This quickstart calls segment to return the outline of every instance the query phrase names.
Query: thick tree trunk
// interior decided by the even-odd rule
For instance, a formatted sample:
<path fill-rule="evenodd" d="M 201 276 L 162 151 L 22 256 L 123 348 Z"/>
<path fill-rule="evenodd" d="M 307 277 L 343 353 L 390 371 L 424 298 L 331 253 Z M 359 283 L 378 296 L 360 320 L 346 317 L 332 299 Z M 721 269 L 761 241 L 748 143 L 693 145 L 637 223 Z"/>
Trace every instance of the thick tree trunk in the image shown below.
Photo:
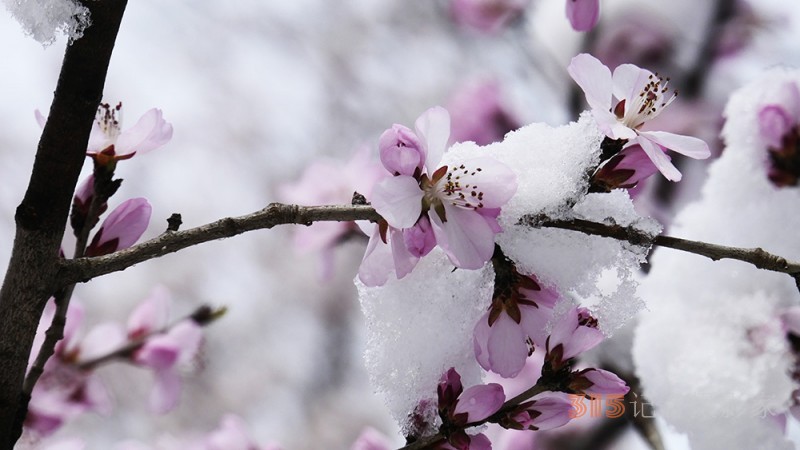
<path fill-rule="evenodd" d="M 28 399 L 22 397 L 22 387 L 30 351 L 45 302 L 59 286 L 54 285 L 58 264 L 58 254 L 66 223 L 72 196 L 83 163 L 89 134 L 97 107 L 101 99 L 108 66 L 116 37 L 127 2 L 123 0 L 101 0 L 84 2 L 91 12 L 92 24 L 81 39 L 68 46 L 46 126 L 40 140 L 27 192 L 15 215 L 17 228 L 10 262 L 0 294 L 0 445 L 10 450 L 19 437 L 27 408 Z"/>

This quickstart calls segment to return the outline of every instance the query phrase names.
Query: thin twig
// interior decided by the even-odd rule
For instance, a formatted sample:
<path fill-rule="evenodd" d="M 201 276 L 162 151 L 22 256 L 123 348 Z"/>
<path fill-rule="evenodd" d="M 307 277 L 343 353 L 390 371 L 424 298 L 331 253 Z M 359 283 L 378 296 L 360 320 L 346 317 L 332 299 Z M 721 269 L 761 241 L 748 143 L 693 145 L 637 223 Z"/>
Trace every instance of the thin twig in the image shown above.
<path fill-rule="evenodd" d="M 800 263 L 787 260 L 780 256 L 772 254 L 760 248 L 742 248 L 725 246 L 662 235 L 654 236 L 634 227 L 625 227 L 618 225 L 611 225 L 578 219 L 568 220 L 545 220 L 539 221 L 532 221 L 531 225 L 552 228 L 556 228 L 577 231 L 586 234 L 612 238 L 629 242 L 636 245 L 645 245 L 649 244 L 683 251 L 707 257 L 715 261 L 722 259 L 733 259 L 749 263 L 760 269 L 788 274 L 796 279 L 800 277 Z"/>
<path fill-rule="evenodd" d="M 79 362 L 76 366 L 79 370 L 89 371 L 107 362 L 121 358 L 129 358 L 146 343 L 148 339 L 156 335 L 164 334 L 177 325 L 187 320 L 190 320 L 201 326 L 207 325 L 224 315 L 226 308 L 214 309 L 204 304 L 198 308 L 191 314 L 177 320 L 158 330 L 153 331 L 136 339 L 127 342 L 121 346 L 103 355 L 84 361 Z"/>
<path fill-rule="evenodd" d="M 315 206 L 305 207 L 273 203 L 263 210 L 244 216 L 223 219 L 198 227 L 182 231 L 165 233 L 151 240 L 112 254 L 98 257 L 62 261 L 60 280 L 64 285 L 77 282 L 84 282 L 101 275 L 123 270 L 133 265 L 196 245 L 214 240 L 235 236 L 250 231 L 261 229 L 268 229 L 281 224 L 302 224 L 307 225 L 319 221 L 336 221 L 377 220 L 381 217 L 369 206 Z"/>

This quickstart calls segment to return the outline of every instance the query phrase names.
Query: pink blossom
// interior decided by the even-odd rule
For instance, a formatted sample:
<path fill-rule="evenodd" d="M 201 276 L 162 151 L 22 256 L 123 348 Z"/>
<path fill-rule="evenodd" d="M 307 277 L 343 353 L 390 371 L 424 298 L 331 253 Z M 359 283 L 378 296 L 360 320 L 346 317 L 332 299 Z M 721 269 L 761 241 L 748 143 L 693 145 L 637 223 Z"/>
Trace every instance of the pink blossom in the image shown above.
<path fill-rule="evenodd" d="M 415 125 L 417 139 L 421 146 L 420 155 L 424 155 L 425 161 L 422 170 L 416 170 L 413 176 L 399 174 L 382 180 L 375 186 L 372 196 L 372 204 L 388 225 L 390 230 L 404 230 L 416 226 L 423 216 L 429 221 L 437 244 L 442 248 L 455 266 L 467 269 L 479 269 L 492 256 L 494 249 L 494 235 L 500 231 L 497 222 L 500 207 L 506 203 L 516 191 L 516 176 L 507 166 L 489 157 L 474 158 L 459 165 L 439 166 L 449 138 L 450 119 L 448 112 L 439 106 L 428 110 L 418 118 Z M 410 267 L 395 267 L 398 278 L 404 276 L 416 265 L 416 260 L 407 258 L 406 254 L 411 254 L 404 244 L 405 239 L 393 238 L 392 249 L 400 252 L 399 260 L 410 263 Z M 363 269 L 378 244 L 375 238 L 380 237 L 384 244 L 388 244 L 387 232 L 373 234 L 359 274 L 371 269 Z M 419 246 L 420 239 L 415 239 L 415 253 L 421 254 L 420 248 L 429 251 L 429 244 Z M 398 174 L 395 165 L 388 165 L 387 170 Z M 387 156 L 386 161 L 394 161 Z M 427 227 L 424 222 L 420 226 Z"/>
<path fill-rule="evenodd" d="M 658 169 L 639 144 L 634 144 L 626 148 L 606 162 L 592 177 L 592 185 L 602 190 L 608 191 L 618 188 L 633 188 L 641 181 L 658 172 Z M 663 150 L 662 146 L 658 146 L 661 151 Z M 669 159 L 669 155 L 664 155 Z"/>
<path fill-rule="evenodd" d="M 597 320 L 593 318 L 585 308 L 572 308 L 557 320 L 550 335 L 547 340 L 547 359 L 555 369 L 560 367 L 568 360 L 594 347 L 605 338 L 598 328 Z"/>
<path fill-rule="evenodd" d="M 84 315 L 82 306 L 74 299 L 67 311 L 63 338 L 56 346 L 54 355 L 45 364 L 44 371 L 32 393 L 27 416 L 25 420 L 25 427 L 41 435 L 50 435 L 66 422 L 85 412 L 92 411 L 106 413 L 111 410 L 111 400 L 104 386 L 92 372 L 79 369 L 75 364 L 81 355 L 94 353 L 97 342 L 89 336 L 81 341 L 79 334 Z M 44 339 L 44 333 L 50 326 L 55 309 L 55 303 L 49 302 L 41 319 L 31 355 L 31 363 L 39 351 Z"/>
<path fill-rule="evenodd" d="M 166 327 L 168 323 L 170 302 L 169 291 L 160 286 L 155 288 L 149 296 L 138 304 L 128 317 L 127 328 L 127 335 L 130 340 L 144 338 L 148 335 L 159 331 Z"/>
<path fill-rule="evenodd" d="M 112 161 L 127 159 L 138 153 L 145 153 L 162 146 L 171 140 L 173 132 L 172 125 L 165 121 L 161 110 L 154 108 L 146 111 L 132 127 L 124 131 L 121 130 L 122 112 L 122 106 L 119 102 L 115 107 L 105 103 L 99 105 L 96 119 L 93 125 L 89 139 L 87 150 L 87 155 L 91 156 L 99 165 L 106 165 Z"/>
<path fill-rule="evenodd" d="M 492 448 L 491 442 L 487 436 L 481 433 L 473 435 L 469 435 L 464 432 L 459 433 L 454 433 L 450 438 L 449 442 L 439 444 L 434 448 L 437 450 L 491 450 Z"/>
<path fill-rule="evenodd" d="M 346 162 L 330 159 L 315 160 L 304 172 L 301 178 L 297 182 L 283 185 L 279 189 L 278 196 L 283 201 L 308 206 L 331 204 L 350 204 L 355 191 L 369 198 L 373 187 L 377 180 L 387 175 L 378 162 L 373 160 L 369 147 L 363 147 L 354 153 L 352 157 Z M 358 227 L 352 222 L 317 222 L 307 227 L 296 227 L 294 231 L 294 246 L 299 253 L 304 254 L 319 252 L 320 256 L 319 274 L 321 279 L 328 280 L 333 274 L 333 251 L 338 244 L 352 235 L 362 235 Z"/>
<path fill-rule="evenodd" d="M 507 133 L 520 127 L 522 122 L 506 105 L 502 98 L 499 83 L 495 80 L 476 80 L 460 88 L 449 102 L 448 109 L 451 114 L 451 123 L 452 129 L 451 138 L 452 142 L 462 142 L 471 141 L 481 145 L 486 145 L 502 140 Z"/>
<path fill-rule="evenodd" d="M 560 297 L 554 289 L 540 287 L 535 278 L 517 274 L 515 284 L 508 288 L 498 288 L 489 311 L 480 318 L 473 331 L 473 347 L 477 361 L 484 369 L 495 372 L 503 377 L 514 377 L 522 370 L 534 344 L 544 347 L 547 336 L 544 329 L 552 316 L 552 308 Z"/>
<path fill-rule="evenodd" d="M 86 256 L 100 256 L 112 253 L 132 246 L 141 236 L 148 226 L 152 210 L 151 204 L 144 198 L 134 198 L 124 202 L 112 211 L 103 223 L 86 250 Z"/>
<path fill-rule="evenodd" d="M 591 30 L 598 23 L 599 17 L 599 0 L 566 0 L 566 14 L 574 30 L 584 32 Z"/>
<path fill-rule="evenodd" d="M 584 92 L 600 130 L 609 138 L 626 140 L 626 148 L 638 143 L 653 163 L 666 178 L 672 181 L 680 181 L 681 175 L 662 149 L 672 150 L 695 159 L 703 159 L 710 156 L 708 145 L 700 139 L 661 131 L 640 131 L 641 127 L 648 121 L 659 115 L 675 98 L 676 94 L 668 95 L 668 81 L 632 64 L 624 64 L 616 68 L 612 77 L 611 71 L 593 56 L 586 54 L 579 54 L 573 58 L 568 70 L 572 77 Z"/>
<path fill-rule="evenodd" d="M 504 27 L 522 14 L 529 4 L 531 0 L 451 0 L 450 5 L 451 16 L 456 23 L 463 27 L 490 34 L 497 33 Z"/>
<path fill-rule="evenodd" d="M 569 386 L 575 393 L 593 396 L 608 395 L 626 395 L 630 389 L 623 380 L 613 373 L 605 370 L 592 368 L 582 370 L 573 374 Z"/>

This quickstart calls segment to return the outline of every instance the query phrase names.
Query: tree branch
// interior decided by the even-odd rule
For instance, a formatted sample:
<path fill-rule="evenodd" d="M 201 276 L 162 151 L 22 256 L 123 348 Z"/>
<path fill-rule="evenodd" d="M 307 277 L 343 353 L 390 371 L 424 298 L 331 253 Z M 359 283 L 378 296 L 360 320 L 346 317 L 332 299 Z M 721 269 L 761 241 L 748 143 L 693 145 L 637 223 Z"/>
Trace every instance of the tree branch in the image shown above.
<path fill-rule="evenodd" d="M 62 260 L 58 278 L 59 285 L 64 286 L 78 282 L 85 282 L 96 277 L 125 269 L 133 265 L 196 245 L 214 240 L 235 236 L 253 230 L 268 229 L 280 224 L 298 224 L 309 225 L 314 222 L 329 221 L 378 220 L 380 216 L 369 206 L 356 205 L 302 206 L 274 203 L 253 214 L 231 218 L 224 218 L 212 223 L 179 232 L 168 231 L 156 238 L 115 253 L 99 257 Z M 535 227 L 558 228 L 626 241 L 636 245 L 653 245 L 671 248 L 708 257 L 713 260 L 734 259 L 752 264 L 758 268 L 788 274 L 796 279 L 800 278 L 800 263 L 790 261 L 759 248 L 751 249 L 730 247 L 666 236 L 652 236 L 638 228 L 604 224 L 580 219 L 566 220 L 553 220 L 539 216 L 530 216 L 522 219 L 522 223 Z"/>
<path fill-rule="evenodd" d="M 645 232 L 634 227 L 625 227 L 618 225 L 610 225 L 578 219 L 568 220 L 536 220 L 532 217 L 522 221 L 532 226 L 565 229 L 581 232 L 585 234 L 607 237 L 629 242 L 636 245 L 645 245 L 649 244 L 683 251 L 707 257 L 715 261 L 722 259 L 733 259 L 749 263 L 760 269 L 788 274 L 797 280 L 800 276 L 800 263 L 787 260 L 780 256 L 772 254 L 760 248 L 742 248 L 725 246 L 662 235 L 651 236 Z"/>
<path fill-rule="evenodd" d="M 54 281 L 59 269 L 59 248 L 62 240 L 72 196 L 84 160 L 89 134 L 102 93 L 114 44 L 126 5 L 126 0 L 86 1 L 84 5 L 90 10 L 92 24 L 82 37 L 67 47 L 49 115 L 40 140 L 26 194 L 15 213 L 16 233 L 10 261 L 0 293 L 0 448 L 12 449 L 21 432 L 29 398 L 22 391 L 25 372 L 38 324 L 46 301 L 59 288 Z"/>
<path fill-rule="evenodd" d="M 59 282 L 63 285 L 78 282 L 84 282 L 96 277 L 125 269 L 133 265 L 196 245 L 214 240 L 235 236 L 250 231 L 261 229 L 268 229 L 280 224 L 299 224 L 308 225 L 318 221 L 336 221 L 377 220 L 381 217 L 369 206 L 315 206 L 307 207 L 274 203 L 260 211 L 248 215 L 231 218 L 224 218 L 212 223 L 183 231 L 174 232 L 168 231 L 151 240 L 112 254 L 93 258 L 82 258 L 62 261 Z"/>

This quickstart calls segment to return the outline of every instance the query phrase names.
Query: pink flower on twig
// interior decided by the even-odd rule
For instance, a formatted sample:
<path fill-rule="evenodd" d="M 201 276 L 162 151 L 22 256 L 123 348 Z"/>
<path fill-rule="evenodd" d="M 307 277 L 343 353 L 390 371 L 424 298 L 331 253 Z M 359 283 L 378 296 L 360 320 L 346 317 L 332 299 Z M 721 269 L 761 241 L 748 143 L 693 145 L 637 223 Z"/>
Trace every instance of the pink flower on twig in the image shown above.
<path fill-rule="evenodd" d="M 676 97 L 675 93 L 669 94 L 668 80 L 631 64 L 624 64 L 617 67 L 612 75 L 610 70 L 592 55 L 580 54 L 573 58 L 568 69 L 571 76 L 584 92 L 600 130 L 609 138 L 625 140 L 625 148 L 638 143 L 653 163 L 666 178 L 672 181 L 680 181 L 681 174 L 670 161 L 663 150 L 671 150 L 696 159 L 704 159 L 710 156 L 708 145 L 700 139 L 661 131 L 641 131 L 642 126 L 648 121 L 658 116 Z"/>

